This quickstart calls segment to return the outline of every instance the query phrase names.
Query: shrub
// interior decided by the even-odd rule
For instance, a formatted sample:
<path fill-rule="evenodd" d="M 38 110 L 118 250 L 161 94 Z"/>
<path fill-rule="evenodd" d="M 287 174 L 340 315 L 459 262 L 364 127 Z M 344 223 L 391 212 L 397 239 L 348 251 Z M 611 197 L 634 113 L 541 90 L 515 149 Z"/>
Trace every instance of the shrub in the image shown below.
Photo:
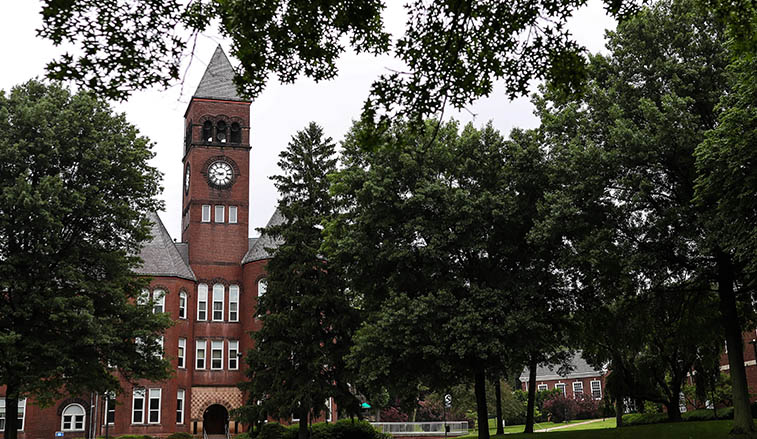
<path fill-rule="evenodd" d="M 381 416 L 380 418 L 382 422 L 407 422 L 408 418 L 407 414 L 400 411 L 398 407 L 392 407 L 394 406 L 383 409 L 381 412 Z"/>
<path fill-rule="evenodd" d="M 577 406 L 576 419 L 591 419 L 596 418 L 600 416 L 600 401 L 596 400 L 591 395 L 581 394 L 577 394 L 576 397 Z"/>
<path fill-rule="evenodd" d="M 571 398 L 567 398 L 561 394 L 544 402 L 543 408 L 549 415 L 551 422 L 563 422 L 575 419 L 579 406 L 578 402 Z"/>
<path fill-rule="evenodd" d="M 240 433 L 234 436 L 233 435 L 234 439 L 251 439 L 250 433 L 244 432 L 245 433 Z M 192 437 L 191 434 L 190 437 Z M 170 439 L 170 436 L 169 437 Z"/>
<path fill-rule="evenodd" d="M 185 432 L 177 432 L 167 436 L 167 438 L 165 439 L 193 439 L 193 435 L 190 434 Z M 240 435 L 235 438 L 240 439 Z"/>
<path fill-rule="evenodd" d="M 707 409 L 699 409 L 695 410 L 689 411 L 682 414 L 682 420 L 687 421 L 706 421 L 715 419 L 715 416 L 713 410 Z"/>
<path fill-rule="evenodd" d="M 287 428 L 282 425 L 275 422 L 270 422 L 263 425 L 258 436 L 258 439 L 296 439 L 296 431 Z"/>
<path fill-rule="evenodd" d="M 733 415 L 734 409 L 733 407 L 726 407 L 717 410 L 717 419 L 733 419 Z"/>
<path fill-rule="evenodd" d="M 623 415 L 622 419 L 624 424 L 629 426 L 634 425 L 638 425 L 651 424 L 665 422 L 667 419 L 667 414 L 661 413 L 633 413 Z"/>
<path fill-rule="evenodd" d="M 348 419 L 342 419 L 333 424 L 326 424 L 332 435 L 327 439 L 391 439 L 391 436 L 378 431 L 366 421 L 360 421 Z M 313 439 L 326 439 L 326 437 L 318 438 L 314 436 Z"/>

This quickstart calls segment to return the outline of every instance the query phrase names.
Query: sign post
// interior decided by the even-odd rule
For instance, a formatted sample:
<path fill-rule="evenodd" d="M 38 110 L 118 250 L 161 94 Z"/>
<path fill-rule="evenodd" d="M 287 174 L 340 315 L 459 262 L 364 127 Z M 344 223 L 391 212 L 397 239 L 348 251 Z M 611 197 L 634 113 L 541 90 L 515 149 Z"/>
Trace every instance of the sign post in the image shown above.
<path fill-rule="evenodd" d="M 452 399 L 452 395 L 450 394 L 445 394 L 444 399 L 444 406 L 443 417 L 444 421 L 445 439 L 448 435 L 449 429 L 446 422 L 446 417 L 447 411 L 450 407 L 451 409 Z"/>

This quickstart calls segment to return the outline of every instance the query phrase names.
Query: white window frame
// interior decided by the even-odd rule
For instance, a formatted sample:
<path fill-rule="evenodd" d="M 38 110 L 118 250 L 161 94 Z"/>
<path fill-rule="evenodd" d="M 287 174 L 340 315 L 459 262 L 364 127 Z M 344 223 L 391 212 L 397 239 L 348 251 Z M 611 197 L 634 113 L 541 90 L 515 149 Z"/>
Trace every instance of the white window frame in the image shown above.
<path fill-rule="evenodd" d="M 236 224 L 238 221 L 238 207 L 236 206 L 229 206 L 228 222 L 231 224 Z"/>
<path fill-rule="evenodd" d="M 239 285 L 230 285 L 229 290 L 229 297 L 228 322 L 239 322 Z"/>
<path fill-rule="evenodd" d="M 601 381 L 599 380 L 594 380 L 590 381 L 590 386 L 591 394 L 593 398 L 598 400 L 602 399 L 602 390 Z M 594 383 L 598 384 L 597 385 L 597 389 L 599 393 L 598 397 L 594 395 Z"/>
<path fill-rule="evenodd" d="M 85 408 L 81 405 L 77 403 L 71 403 L 66 406 L 61 413 L 61 431 L 68 432 L 76 432 L 85 431 L 87 412 Z M 73 407 L 78 407 L 82 412 L 82 414 L 70 415 L 66 415 L 67 410 Z M 69 428 L 64 428 L 66 421 L 66 416 L 72 416 Z M 81 416 L 81 427 L 77 429 L 77 423 L 80 423 L 76 420 L 76 416 Z"/>
<path fill-rule="evenodd" d="M 546 384 L 538 384 L 537 387 L 537 391 L 544 391 L 548 390 L 548 385 Z"/>
<path fill-rule="evenodd" d="M 225 221 L 225 206 L 223 205 L 215 205 L 214 208 L 214 222 L 217 223 L 224 223 Z"/>
<path fill-rule="evenodd" d="M 104 407 L 104 411 L 103 426 L 108 425 L 114 425 L 115 417 L 116 397 L 114 392 L 109 392 L 109 395 L 104 399 L 103 403 Z M 113 421 L 108 421 L 109 412 L 113 412 Z"/>
<path fill-rule="evenodd" d="M 259 279 L 257 283 L 257 298 L 261 297 L 266 293 L 267 289 L 267 278 L 263 278 Z"/>
<path fill-rule="evenodd" d="M 177 356 L 177 367 L 181 369 L 186 369 L 186 345 L 187 339 L 183 337 L 178 337 Z"/>
<path fill-rule="evenodd" d="M 224 312 L 225 290 L 225 285 L 217 283 L 213 285 L 211 314 L 212 321 L 224 321 Z M 217 309 L 215 304 L 220 304 L 220 307 Z M 218 313 L 219 318 L 215 318 Z"/>
<path fill-rule="evenodd" d="M 144 424 L 145 415 L 146 409 L 146 390 L 143 388 L 135 388 L 133 391 L 132 403 L 131 420 L 131 424 Z M 139 411 L 141 416 L 137 419 L 134 417 L 137 412 L 135 405 L 137 400 L 141 400 L 142 407 Z"/>
<path fill-rule="evenodd" d="M 162 389 L 158 388 L 150 388 L 148 394 L 147 419 L 147 424 L 160 424 L 161 412 Z M 153 412 L 157 412 L 157 420 L 153 421 L 151 419 Z M 152 408 L 152 402 L 157 399 L 157 409 Z M 157 394 L 157 397 L 154 395 Z"/>
<path fill-rule="evenodd" d="M 26 398 L 18 400 L 17 420 L 20 420 L 20 424 L 18 427 L 18 431 L 23 431 L 25 423 L 26 403 Z M 6 397 L 0 397 L 0 419 L 2 422 L 0 425 L 0 431 L 5 431 L 6 415 Z"/>
<path fill-rule="evenodd" d="M 208 285 L 203 283 L 198 285 L 198 295 L 197 318 L 198 321 L 207 321 L 208 305 Z"/>
<path fill-rule="evenodd" d="M 205 370 L 207 366 L 207 344 L 205 339 L 198 339 L 196 341 L 195 370 Z M 199 366 L 199 361 L 202 361 L 202 367 Z"/>
<path fill-rule="evenodd" d="M 223 370 L 223 358 L 224 344 L 223 340 L 211 340 L 211 346 L 210 351 L 211 355 L 210 361 L 211 359 L 210 370 Z M 214 363 L 217 359 L 221 361 L 218 361 L 219 367 L 215 367 Z M 215 356 L 216 352 L 220 354 L 220 358 L 216 358 Z"/>
<path fill-rule="evenodd" d="M 332 410 L 333 412 L 332 405 L 332 398 L 328 398 L 326 402 L 326 409 L 327 411 L 326 422 L 332 422 Z"/>
<path fill-rule="evenodd" d="M 160 349 L 159 358 L 162 359 L 164 358 L 164 335 L 163 337 L 162 335 L 158 337 L 158 342 Z"/>
<path fill-rule="evenodd" d="M 147 289 L 143 289 L 136 299 L 136 303 L 139 305 L 144 305 L 148 303 L 149 301 L 150 295 L 150 291 Z"/>
<path fill-rule="evenodd" d="M 179 319 L 186 319 L 187 317 L 187 311 L 188 295 L 185 291 L 181 291 L 179 297 L 179 311 L 178 315 Z"/>
<path fill-rule="evenodd" d="M 556 383 L 555 386 L 556 389 L 562 389 L 562 392 L 563 396 L 566 396 L 566 387 L 565 383 Z"/>
<path fill-rule="evenodd" d="M 576 381 L 572 383 L 572 385 L 573 393 L 574 397 L 579 394 L 583 394 L 584 393 L 583 388 L 583 382 L 581 381 Z M 580 392 L 578 389 L 577 391 L 577 386 L 580 386 Z"/>
<path fill-rule="evenodd" d="M 202 205 L 202 214 L 201 221 L 204 223 L 208 223 L 212 220 L 210 218 L 211 210 L 211 206 L 209 205 Z"/>
<path fill-rule="evenodd" d="M 239 370 L 239 340 L 228 340 L 228 370 Z"/>
<path fill-rule="evenodd" d="M 155 289 L 152 294 L 153 302 L 153 313 L 161 313 L 165 312 L 165 302 L 166 292 L 161 289 Z"/>
<path fill-rule="evenodd" d="M 185 389 L 177 389 L 177 419 L 176 424 L 184 424 L 185 398 Z"/>

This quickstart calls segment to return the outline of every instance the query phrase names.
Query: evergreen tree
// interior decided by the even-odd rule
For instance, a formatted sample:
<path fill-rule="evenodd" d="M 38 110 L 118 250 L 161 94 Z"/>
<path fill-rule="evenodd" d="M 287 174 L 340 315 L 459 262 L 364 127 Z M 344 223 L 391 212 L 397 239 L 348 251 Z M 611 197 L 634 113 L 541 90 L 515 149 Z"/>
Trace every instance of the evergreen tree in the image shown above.
<path fill-rule="evenodd" d="M 18 425 L 16 421 L 18 398 L 31 397 L 44 406 L 62 395 L 119 390 L 116 369 L 127 379 L 143 378 L 162 379 L 168 376 L 168 360 L 159 360 L 159 335 L 171 322 L 167 316 L 153 314 L 151 303 L 137 303 L 137 297 L 148 280 L 134 277 L 133 270 L 139 266 L 139 245 L 149 238 L 150 223 L 146 213 L 161 206 L 154 198 L 160 192 L 158 171 L 147 164 L 153 155 L 148 141 L 121 115 L 115 115 L 107 104 L 84 92 L 73 94 L 58 85 L 30 81 L 12 89 L 9 95 L 0 90 L 0 289 L 0 385 L 6 386 L 5 438 L 16 439 Z"/>
<path fill-rule="evenodd" d="M 281 196 L 278 208 L 284 222 L 264 228 L 262 232 L 280 242 L 267 266 L 267 292 L 259 300 L 256 316 L 262 321 L 262 329 L 254 334 L 255 347 L 247 354 L 250 381 L 241 386 L 249 393 L 249 404 L 246 410 L 264 420 L 268 415 L 281 419 L 299 418 L 299 435 L 301 439 L 308 436 L 308 421 L 325 410 L 327 398 L 334 397 L 341 409 L 357 411 L 357 402 L 350 392 L 347 382 L 344 359 L 350 347 L 352 333 L 358 321 L 358 315 L 347 295 L 339 268 L 324 258 L 320 252 L 323 224 L 335 214 L 335 203 L 329 192 L 328 176 L 336 171 L 335 145 L 330 138 L 324 138 L 323 129 L 312 123 L 292 137 L 287 149 L 281 153 L 279 164 L 284 173 L 273 177 Z"/>

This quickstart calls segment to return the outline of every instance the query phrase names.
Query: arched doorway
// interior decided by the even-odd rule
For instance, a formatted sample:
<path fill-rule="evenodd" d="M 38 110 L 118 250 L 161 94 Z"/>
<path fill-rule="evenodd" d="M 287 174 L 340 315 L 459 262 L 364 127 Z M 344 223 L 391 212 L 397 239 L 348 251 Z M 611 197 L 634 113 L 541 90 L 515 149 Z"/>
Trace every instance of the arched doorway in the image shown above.
<path fill-rule="evenodd" d="M 206 409 L 203 415 L 203 428 L 208 435 L 214 435 L 216 434 L 225 435 L 229 419 L 229 414 L 226 408 L 219 404 L 213 404 Z"/>

